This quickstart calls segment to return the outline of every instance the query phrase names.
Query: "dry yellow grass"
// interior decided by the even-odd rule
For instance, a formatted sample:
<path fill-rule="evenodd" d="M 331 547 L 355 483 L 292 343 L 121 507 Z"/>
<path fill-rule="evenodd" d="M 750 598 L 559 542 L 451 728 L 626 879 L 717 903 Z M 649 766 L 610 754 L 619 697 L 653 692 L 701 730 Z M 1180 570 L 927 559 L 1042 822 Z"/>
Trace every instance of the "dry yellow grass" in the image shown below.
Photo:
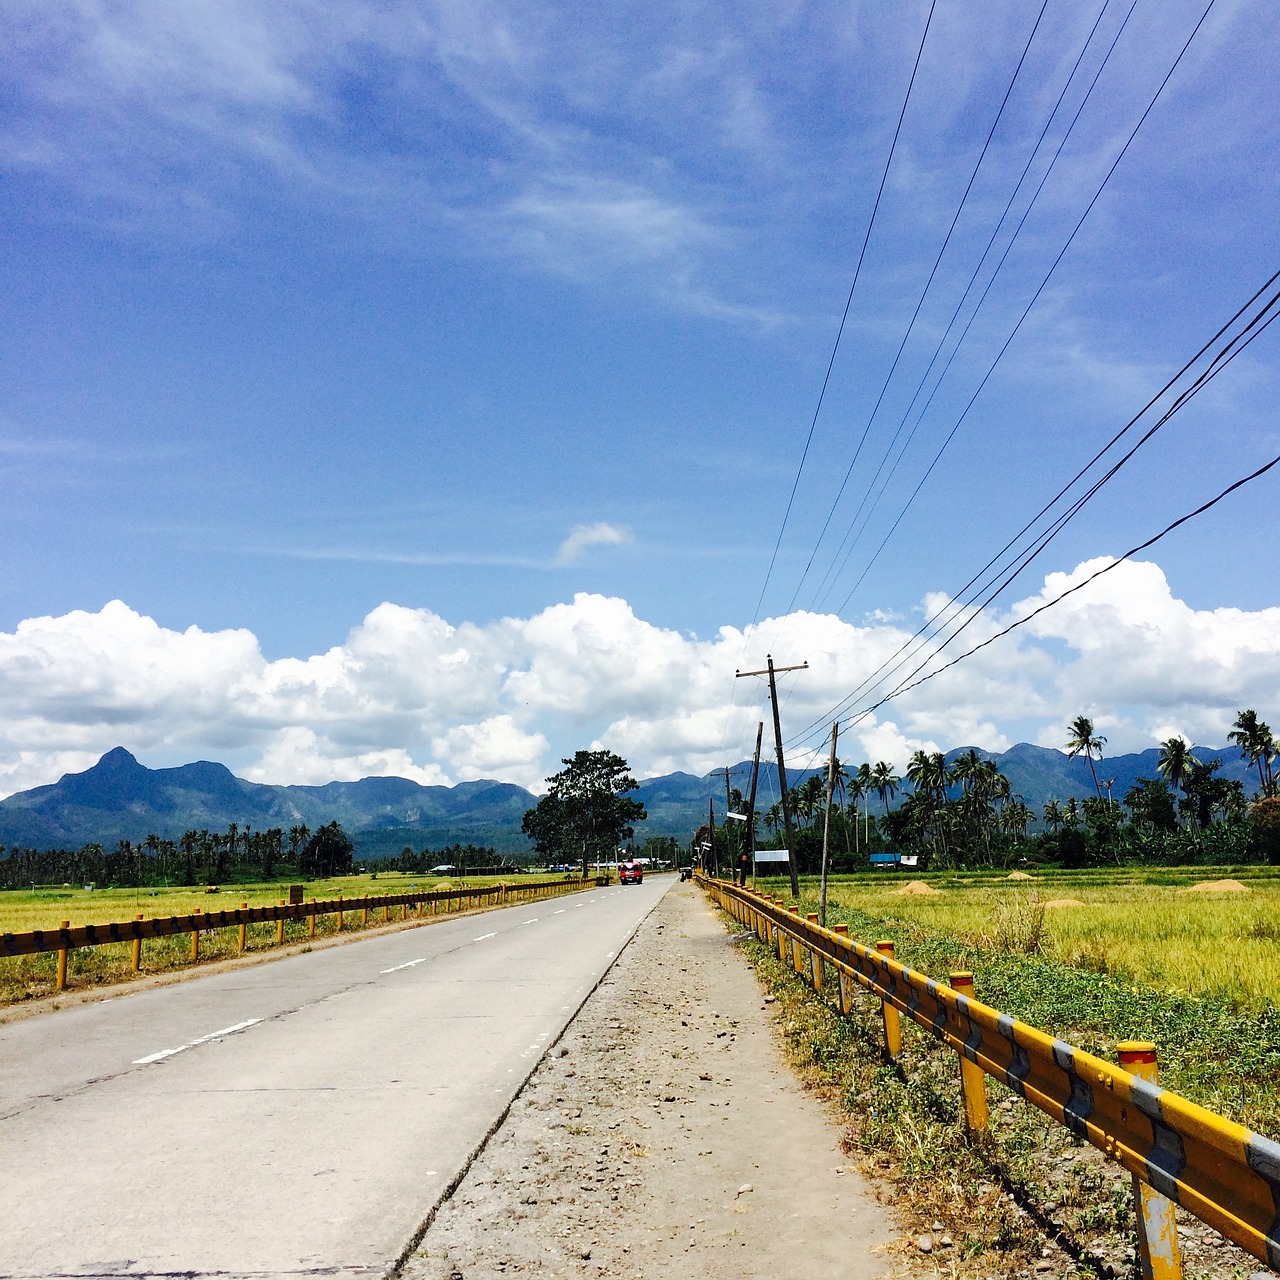
<path fill-rule="evenodd" d="M 162 917 L 237 909 L 245 902 L 254 907 L 276 905 L 288 894 L 283 884 L 224 887 L 216 894 L 201 888 L 87 890 L 68 888 L 0 892 L 0 934 L 58 927 L 66 919 L 74 927 L 131 920 L 137 916 Z M 444 882 L 435 877 L 381 873 L 377 879 L 361 875 L 305 884 L 306 900 L 351 899 L 464 886 L 462 881 Z M 69 953 L 68 986 L 75 990 L 133 979 L 131 942 L 73 950 Z M 50 994 L 55 990 L 56 953 L 0 959 L 0 1006 Z M 191 938 L 189 933 L 144 942 L 143 974 L 155 974 L 189 966 Z M 226 927 L 200 933 L 200 961 L 228 959 L 238 954 L 238 927 Z M 247 951 L 267 950 L 277 945 L 277 924 L 267 923 L 247 926 Z M 286 921 L 285 944 L 307 944 L 310 939 L 310 920 Z M 337 932 L 336 915 L 316 917 L 316 937 L 324 938 Z M 357 908 L 344 914 L 344 933 L 364 928 L 363 912 Z M 384 923 L 383 910 L 370 911 L 369 927 Z M 465 887 L 497 883 L 495 878 L 466 880 Z M 539 883 L 544 877 L 513 877 L 511 883 Z M 399 909 L 391 910 L 391 921 L 400 919 Z"/>
<path fill-rule="evenodd" d="M 1159 989 L 1222 997 L 1251 1005 L 1280 1003 L 1280 879 L 1252 879 L 1252 892 L 1183 893 L 1184 886 L 1134 882 L 1093 887 L 1085 876 L 1076 881 L 1054 877 L 1053 888 L 1067 889 L 1080 906 L 1050 912 L 1043 925 L 1048 953 L 1062 961 L 1098 971 L 1115 973 Z M 893 920 L 914 921 L 925 927 L 979 945 L 990 942 L 992 922 L 1003 909 L 1035 901 L 1050 905 L 1034 888 L 996 879 L 949 885 L 944 895 L 899 896 L 891 883 L 876 880 L 833 885 L 833 900 L 882 920 L 885 936 L 892 936 Z"/>

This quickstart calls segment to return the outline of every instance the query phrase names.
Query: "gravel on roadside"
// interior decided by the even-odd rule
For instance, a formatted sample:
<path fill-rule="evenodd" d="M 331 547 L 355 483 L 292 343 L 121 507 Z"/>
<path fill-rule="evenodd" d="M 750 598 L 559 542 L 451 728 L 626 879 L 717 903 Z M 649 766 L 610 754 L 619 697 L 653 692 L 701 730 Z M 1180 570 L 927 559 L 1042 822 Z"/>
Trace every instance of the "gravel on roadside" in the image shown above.
<path fill-rule="evenodd" d="M 401 1273 L 409 1280 L 484 1280 L 499 1276 L 661 1278 L 777 1277 L 797 1274 L 871 1280 L 903 1268 L 892 1212 L 841 1153 L 839 1130 L 784 1063 L 756 977 L 702 894 L 690 884 L 673 884 L 514 1103 L 507 1118 L 438 1213 Z"/>

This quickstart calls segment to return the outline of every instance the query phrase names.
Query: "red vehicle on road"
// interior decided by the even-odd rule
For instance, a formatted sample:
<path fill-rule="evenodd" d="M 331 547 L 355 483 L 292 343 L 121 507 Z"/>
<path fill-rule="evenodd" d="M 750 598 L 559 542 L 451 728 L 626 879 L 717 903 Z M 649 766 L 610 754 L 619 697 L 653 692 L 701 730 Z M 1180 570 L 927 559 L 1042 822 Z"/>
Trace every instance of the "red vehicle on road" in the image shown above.
<path fill-rule="evenodd" d="M 643 882 L 643 868 L 640 862 L 634 860 L 630 860 L 619 864 L 619 879 L 622 884 L 634 883 L 639 884 Z"/>

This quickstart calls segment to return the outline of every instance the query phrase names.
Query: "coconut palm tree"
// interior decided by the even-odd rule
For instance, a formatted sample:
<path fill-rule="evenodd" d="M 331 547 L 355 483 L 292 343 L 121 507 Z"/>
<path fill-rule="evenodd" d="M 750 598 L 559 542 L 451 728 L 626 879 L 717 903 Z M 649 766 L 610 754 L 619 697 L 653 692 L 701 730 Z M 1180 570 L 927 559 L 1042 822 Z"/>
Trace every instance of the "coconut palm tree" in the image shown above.
<path fill-rule="evenodd" d="M 1228 734 L 1228 739 L 1238 745 L 1249 764 L 1258 767 L 1260 790 L 1263 796 L 1275 795 L 1276 787 L 1271 763 L 1280 755 L 1270 729 L 1266 723 L 1259 720 L 1256 711 L 1249 709 L 1238 713 L 1235 722 L 1235 730 Z"/>
<path fill-rule="evenodd" d="M 1043 805 L 1043 820 L 1055 835 L 1063 821 L 1063 813 L 1058 801 L 1050 800 Z"/>
<path fill-rule="evenodd" d="M 892 765 L 881 760 L 871 770 L 871 783 L 882 803 L 886 818 L 888 814 L 888 801 L 896 795 L 901 778 L 896 775 L 893 771 Z"/>
<path fill-rule="evenodd" d="M 1096 751 L 1100 762 L 1102 757 L 1101 749 L 1107 741 L 1105 737 L 1095 734 L 1093 721 L 1086 716 L 1080 715 L 1075 718 L 1069 727 L 1070 738 L 1066 746 L 1068 756 L 1073 758 L 1083 752 L 1086 756 L 1094 783 L 1098 799 L 1102 799 L 1100 788 L 1092 754 Z"/>
<path fill-rule="evenodd" d="M 1160 744 L 1157 770 L 1170 786 L 1186 793 L 1186 785 L 1191 775 L 1194 758 L 1191 753 L 1191 746 L 1182 736 L 1174 736 Z"/>
<path fill-rule="evenodd" d="M 763 818 L 764 823 L 776 836 L 783 822 L 780 802 L 776 802 L 765 811 Z"/>

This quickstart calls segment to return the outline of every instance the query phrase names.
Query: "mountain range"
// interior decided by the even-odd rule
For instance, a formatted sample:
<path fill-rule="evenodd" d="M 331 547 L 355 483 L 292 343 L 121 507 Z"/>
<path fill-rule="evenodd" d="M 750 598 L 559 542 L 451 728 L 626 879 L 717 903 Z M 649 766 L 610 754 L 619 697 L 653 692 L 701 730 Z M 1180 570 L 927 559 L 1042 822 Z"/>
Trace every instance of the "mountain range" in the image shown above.
<path fill-rule="evenodd" d="M 107 846 L 122 838 L 139 841 L 149 834 L 176 840 L 188 829 L 224 830 L 232 822 L 259 830 L 305 824 L 312 828 L 337 819 L 356 843 L 357 856 L 370 858 L 396 854 L 406 845 L 437 849 L 456 843 L 490 845 L 502 853 L 521 853 L 530 847 L 520 828 L 523 814 L 538 798 L 520 786 L 487 779 L 451 786 L 425 786 L 400 777 L 377 777 L 314 786 L 257 784 L 238 778 L 222 764 L 203 761 L 172 768 L 148 769 L 123 747 L 116 747 L 85 772 L 64 775 L 58 782 L 12 795 L 0 802 L 0 847 L 73 848 L 94 842 Z M 722 821 L 725 802 L 724 770 L 703 777 L 677 772 L 641 781 L 635 796 L 645 804 L 649 819 L 637 828 L 637 841 L 656 836 L 673 836 L 685 844 L 707 815 L 709 800 Z M 1023 743 L 1003 753 L 985 753 L 1009 779 L 1012 789 L 1038 814 L 1046 800 L 1090 796 L 1095 790 L 1087 761 L 1056 750 Z M 1138 776 L 1156 777 L 1157 749 L 1110 757 L 1097 766 L 1099 780 L 1112 779 L 1112 794 L 1120 800 Z M 1255 783 L 1237 749 L 1196 748 L 1196 757 L 1222 759 L 1222 776 L 1241 779 L 1250 793 Z M 778 799 L 775 767 L 762 761 L 756 806 L 761 813 Z M 731 783 L 746 792 L 750 773 L 750 761 L 731 767 Z M 797 786 L 811 771 L 788 771 L 788 784 Z M 963 748 L 946 753 L 950 762 Z"/>

